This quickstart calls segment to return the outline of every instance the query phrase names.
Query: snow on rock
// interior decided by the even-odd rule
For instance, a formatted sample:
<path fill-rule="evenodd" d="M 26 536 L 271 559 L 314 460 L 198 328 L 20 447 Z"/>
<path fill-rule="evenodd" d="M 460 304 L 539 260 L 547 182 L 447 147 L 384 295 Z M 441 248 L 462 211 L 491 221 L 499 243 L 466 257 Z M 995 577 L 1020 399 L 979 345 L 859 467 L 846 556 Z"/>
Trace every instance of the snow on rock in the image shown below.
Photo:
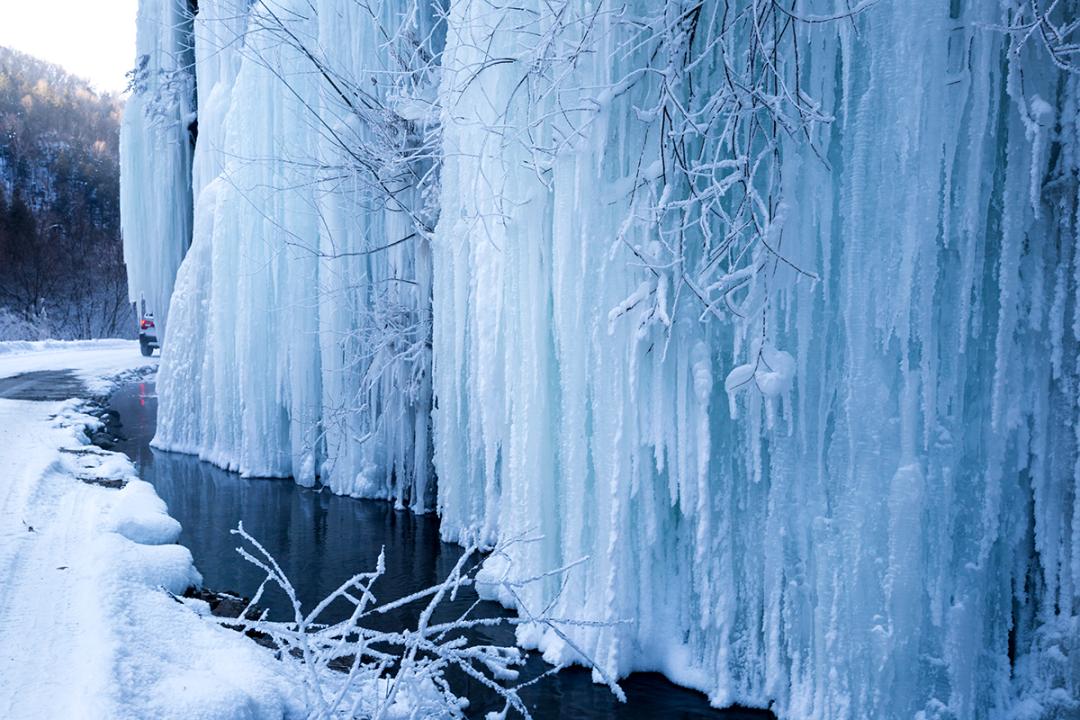
<path fill-rule="evenodd" d="M 113 533 L 103 537 L 96 545 L 94 562 L 99 565 L 104 575 L 104 583 L 131 586 L 135 591 L 161 588 L 174 595 L 180 595 L 189 587 L 201 585 L 202 577 L 195 569 L 190 551 L 185 547 L 174 544 L 164 544 L 160 536 L 149 535 L 147 544 L 142 541 L 147 533 L 131 533 L 131 538 L 123 530 L 130 532 L 132 528 L 117 528 L 107 522 L 106 527 Z"/>
<path fill-rule="evenodd" d="M 181 531 L 181 526 L 175 519 L 168 515 L 167 507 L 148 482 L 130 478 L 119 492 L 110 512 L 109 523 L 115 532 L 136 543 L 143 545 L 157 545 L 176 543 Z"/>

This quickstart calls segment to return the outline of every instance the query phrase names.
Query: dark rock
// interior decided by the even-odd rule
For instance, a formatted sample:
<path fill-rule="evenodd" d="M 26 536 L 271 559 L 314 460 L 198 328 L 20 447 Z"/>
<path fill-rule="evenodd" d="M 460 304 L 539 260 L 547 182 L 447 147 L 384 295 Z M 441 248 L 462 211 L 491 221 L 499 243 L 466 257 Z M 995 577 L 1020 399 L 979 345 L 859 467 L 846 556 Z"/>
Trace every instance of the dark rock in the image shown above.
<path fill-rule="evenodd" d="M 239 618 L 250 603 L 250 599 L 235 593 L 226 591 L 215 591 L 204 588 L 189 587 L 184 593 L 184 597 L 197 599 L 207 602 L 213 615 L 217 617 L 234 618 Z M 246 615 L 246 619 L 253 620 L 258 619 L 263 610 L 253 605 Z"/>
<path fill-rule="evenodd" d="M 125 479 L 111 478 L 101 478 L 89 476 L 84 476 L 78 475 L 77 479 L 85 483 L 111 489 L 122 489 L 127 483 Z"/>

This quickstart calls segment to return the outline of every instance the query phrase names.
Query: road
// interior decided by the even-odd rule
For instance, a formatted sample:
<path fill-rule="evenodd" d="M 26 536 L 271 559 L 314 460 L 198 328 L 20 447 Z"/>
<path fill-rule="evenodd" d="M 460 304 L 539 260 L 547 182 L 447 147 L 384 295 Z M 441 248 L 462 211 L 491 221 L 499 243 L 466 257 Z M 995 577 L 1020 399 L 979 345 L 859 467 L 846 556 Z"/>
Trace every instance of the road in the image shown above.
<path fill-rule="evenodd" d="M 70 370 L 43 370 L 26 372 L 10 377 L 0 378 L 0 398 L 12 400 L 47 401 L 59 401 L 87 395 L 86 385 Z"/>

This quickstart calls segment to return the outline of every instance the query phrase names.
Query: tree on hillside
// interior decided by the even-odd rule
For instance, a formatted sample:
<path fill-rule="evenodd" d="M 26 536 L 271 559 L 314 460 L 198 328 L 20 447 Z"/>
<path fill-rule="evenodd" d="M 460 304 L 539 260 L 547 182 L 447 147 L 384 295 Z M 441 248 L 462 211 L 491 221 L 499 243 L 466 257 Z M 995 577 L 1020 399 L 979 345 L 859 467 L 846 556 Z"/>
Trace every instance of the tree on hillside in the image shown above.
<path fill-rule="evenodd" d="M 17 333 L 69 337 L 89 337 L 131 334 L 133 323 L 127 297 L 119 221 L 119 121 L 122 101 L 112 94 L 98 94 L 83 80 L 67 74 L 63 69 L 9 49 L 0 48 L 0 311 L 20 319 L 25 329 Z"/>

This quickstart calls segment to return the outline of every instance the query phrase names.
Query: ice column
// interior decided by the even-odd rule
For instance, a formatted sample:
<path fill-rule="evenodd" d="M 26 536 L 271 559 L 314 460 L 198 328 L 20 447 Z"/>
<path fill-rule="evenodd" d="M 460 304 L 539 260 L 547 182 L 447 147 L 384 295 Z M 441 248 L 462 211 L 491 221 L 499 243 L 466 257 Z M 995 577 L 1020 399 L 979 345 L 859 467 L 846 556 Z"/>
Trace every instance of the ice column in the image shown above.
<path fill-rule="evenodd" d="M 384 33 L 429 37 L 431 14 L 405 18 L 388 2 L 375 17 L 356 4 L 290 2 L 251 5 L 241 0 L 203 1 L 194 29 L 200 95 L 200 136 L 194 162 L 195 222 L 193 247 L 178 276 L 171 323 L 159 377 L 161 400 L 156 446 L 190 453 L 248 475 L 290 476 L 308 486 L 318 478 L 338 493 L 387 498 L 421 511 L 432 505 L 430 430 L 430 263 L 420 218 L 421 192 L 404 182 L 396 150 L 421 132 L 435 87 L 418 72 L 404 88 L 396 54 L 386 47 Z"/>
<path fill-rule="evenodd" d="M 164 332 L 175 274 L 191 241 L 192 217 L 191 165 L 196 115 L 192 47 L 192 15 L 187 0 L 160 0 L 140 3 L 137 21 L 136 44 L 136 65 L 122 123 L 120 143 L 121 173 L 121 219 L 130 301 L 146 301 L 146 310 L 155 314 L 159 334 Z"/>
<path fill-rule="evenodd" d="M 500 599 L 570 618 L 631 622 L 606 628 L 569 628 L 568 635 L 613 673 L 652 668 L 709 693 L 715 703 L 767 704 L 790 718 L 989 718 L 1026 706 L 1051 716 L 1076 712 L 1080 549 L 1076 392 L 1078 375 L 1076 78 L 1055 65 L 1041 41 L 1001 31 L 1011 20 L 996 4 L 879 3 L 853 17 L 793 19 L 776 54 L 764 58 L 787 83 L 774 92 L 803 93 L 829 121 L 780 131 L 754 182 L 779 190 L 768 198 L 772 228 L 750 251 L 752 274 L 732 269 L 729 303 L 711 307 L 698 273 L 703 255 L 729 235 L 720 213 L 671 244 L 664 209 L 689 197 L 675 170 L 691 156 L 716 169 L 735 159 L 725 146 L 660 146 L 672 127 L 671 116 L 650 112 L 658 95 L 692 113 L 729 82 L 723 49 L 753 48 L 759 33 L 727 32 L 715 46 L 682 55 L 685 44 L 717 36 L 704 30 L 661 43 L 662 31 L 699 12 L 700 23 L 732 22 L 753 3 L 654 4 L 633 2 L 618 14 L 602 3 L 570 3 L 557 18 L 541 2 L 499 6 L 462 0 L 451 5 L 443 84 L 444 161 L 441 217 L 434 246 L 435 447 L 444 535 L 455 540 L 543 536 L 489 567 L 490 574 L 532 575 L 588 556 L 564 588 L 555 582 Z M 561 638 L 522 631 L 554 661 L 575 658 Z M 641 27 L 662 29 L 643 41 Z"/>

